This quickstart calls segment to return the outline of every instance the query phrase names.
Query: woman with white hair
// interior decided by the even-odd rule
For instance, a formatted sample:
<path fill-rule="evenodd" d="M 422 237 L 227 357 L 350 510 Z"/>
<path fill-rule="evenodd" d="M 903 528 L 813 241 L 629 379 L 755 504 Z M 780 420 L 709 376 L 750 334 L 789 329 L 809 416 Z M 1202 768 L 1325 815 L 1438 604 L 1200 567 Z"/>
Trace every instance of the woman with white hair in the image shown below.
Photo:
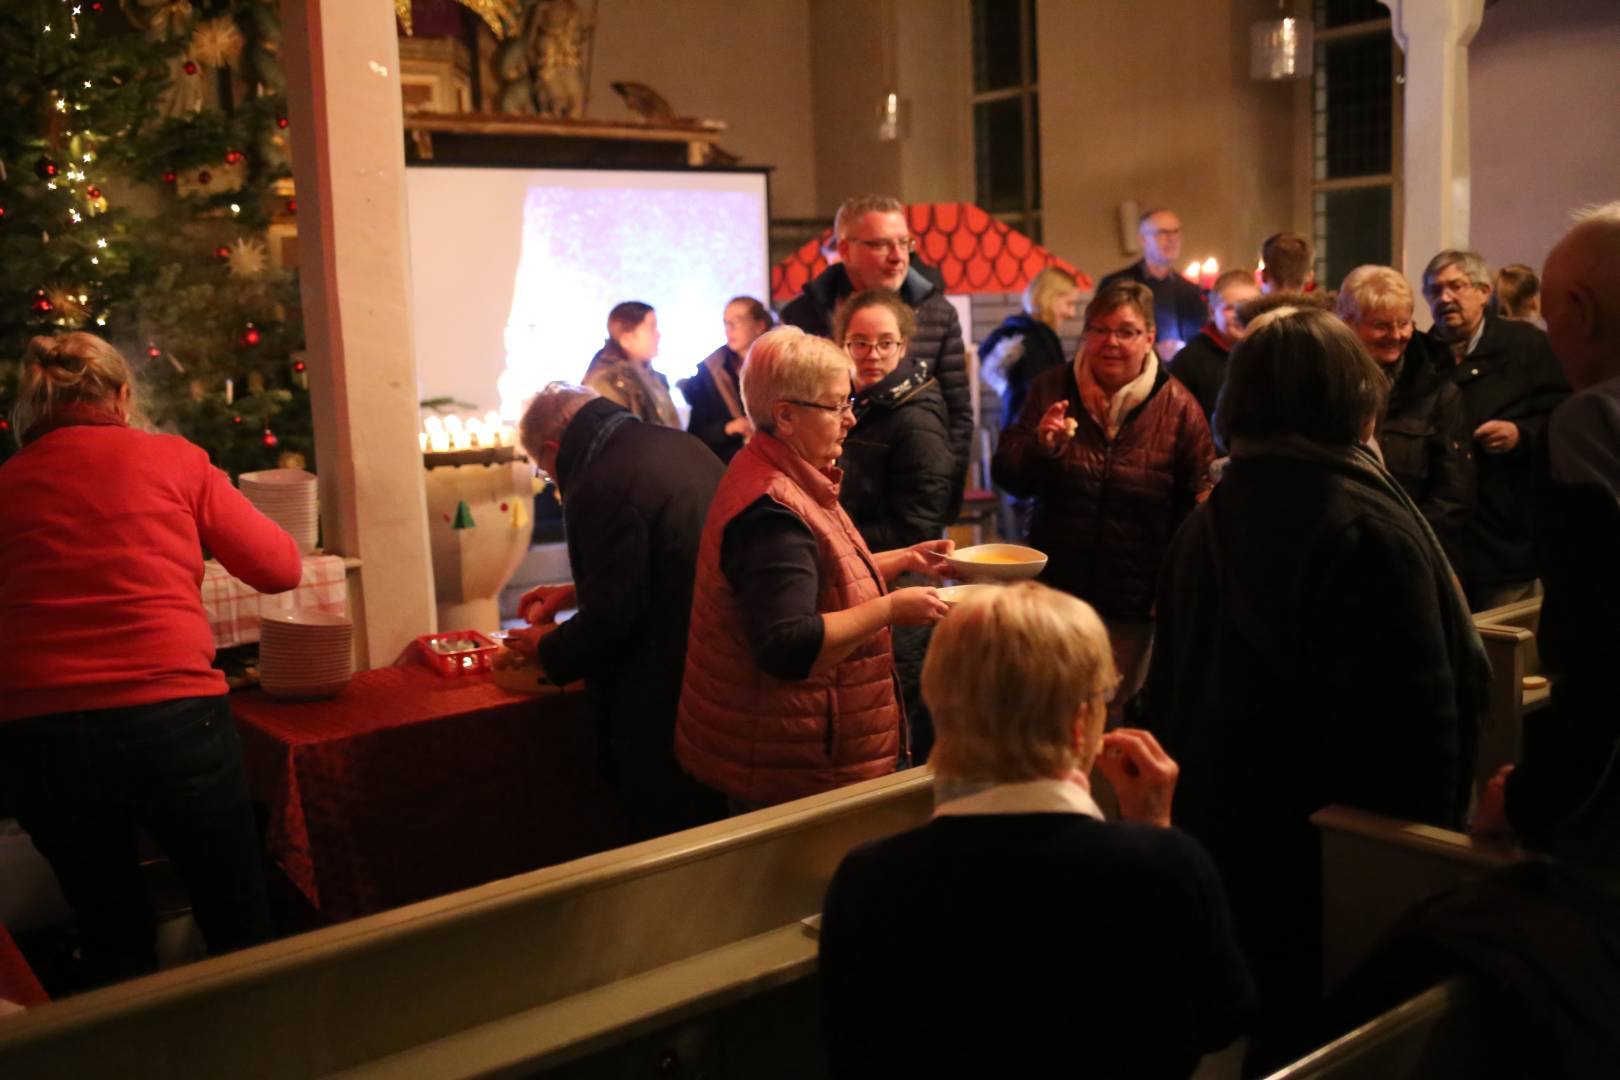
<path fill-rule="evenodd" d="M 890 626 L 926 626 L 945 614 L 946 605 L 930 585 L 890 590 L 888 584 L 907 570 L 938 575 L 939 555 L 952 550 L 950 540 L 938 540 L 873 554 L 838 501 L 842 474 L 836 465 L 853 422 L 853 362 L 839 346 L 790 326 L 769 331 L 754 343 L 742 375 L 742 397 L 757 433 L 733 459 L 711 505 L 700 545 L 688 648 L 675 739 L 678 760 L 692 777 L 727 795 L 736 810 L 758 808 L 886 774 L 905 758 L 904 720 L 896 695 Z"/>
<path fill-rule="evenodd" d="M 1388 381 L 1388 401 L 1374 434 L 1386 467 L 1414 502 L 1448 550 L 1466 522 L 1475 499 L 1475 470 L 1472 450 L 1473 436 L 1458 388 L 1452 380 L 1450 355 L 1436 349 L 1427 335 L 1414 335 L 1414 296 L 1403 275 L 1386 266 L 1364 265 L 1349 272 L 1337 293 L 1336 312 L 1355 333 Z"/>
<path fill-rule="evenodd" d="M 834 1076 L 1188 1076 L 1201 1054 L 1224 1047 L 1238 1035 L 1252 994 L 1215 869 L 1197 842 L 1169 825 L 1177 767 L 1145 730 L 1121 729 L 1103 735 L 1108 698 L 1119 683 L 1103 621 L 1085 602 L 1032 582 L 980 590 L 938 626 L 923 670 L 923 693 L 935 720 L 935 815 L 927 825 L 852 851 L 837 870 L 824 905 L 820 955 L 823 1019 Z M 1087 775 L 1095 761 L 1118 792 L 1123 822 L 1105 822 L 1089 792 Z"/>

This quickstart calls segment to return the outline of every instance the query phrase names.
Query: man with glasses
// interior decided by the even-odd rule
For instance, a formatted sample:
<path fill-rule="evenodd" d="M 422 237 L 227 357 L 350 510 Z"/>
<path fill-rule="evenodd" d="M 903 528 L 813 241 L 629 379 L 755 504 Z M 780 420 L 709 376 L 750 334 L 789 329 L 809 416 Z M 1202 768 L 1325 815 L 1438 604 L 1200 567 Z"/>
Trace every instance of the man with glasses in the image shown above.
<path fill-rule="evenodd" d="M 1209 312 L 1202 289 L 1182 276 L 1177 266 L 1182 247 L 1182 227 L 1178 216 L 1169 209 L 1148 210 L 1139 218 L 1138 229 L 1143 255 L 1142 259 L 1103 278 L 1097 285 L 1097 295 L 1124 281 L 1134 281 L 1147 287 L 1151 293 L 1158 323 L 1158 336 L 1154 348 L 1160 360 L 1168 363 L 1184 345 L 1194 338 L 1209 320 Z"/>
<path fill-rule="evenodd" d="M 1492 282 L 1483 258 L 1475 252 L 1448 249 L 1437 254 L 1425 268 L 1421 285 L 1435 320 L 1427 335 L 1436 352 L 1453 358 L 1452 379 L 1460 390 L 1476 449 L 1477 496 L 1473 513 L 1456 544 L 1457 569 L 1468 590 L 1470 603 L 1478 611 L 1539 595 L 1531 513 L 1536 482 L 1535 457 L 1546 431 L 1549 415 L 1569 392 L 1544 332 L 1532 324 L 1501 319 L 1487 312 Z"/>
<path fill-rule="evenodd" d="M 833 224 L 840 260 L 807 284 L 801 294 L 781 310 L 782 323 L 831 339 L 833 316 L 838 304 L 854 293 L 876 288 L 896 291 L 916 315 L 916 328 L 905 355 L 917 365 L 923 377 L 937 379 L 948 409 L 952 452 L 956 465 L 949 521 L 959 513 L 969 457 L 973 423 L 961 325 L 956 311 L 938 287 L 910 262 L 914 245 L 902 203 L 888 196 L 866 195 L 845 200 L 837 212 Z"/>

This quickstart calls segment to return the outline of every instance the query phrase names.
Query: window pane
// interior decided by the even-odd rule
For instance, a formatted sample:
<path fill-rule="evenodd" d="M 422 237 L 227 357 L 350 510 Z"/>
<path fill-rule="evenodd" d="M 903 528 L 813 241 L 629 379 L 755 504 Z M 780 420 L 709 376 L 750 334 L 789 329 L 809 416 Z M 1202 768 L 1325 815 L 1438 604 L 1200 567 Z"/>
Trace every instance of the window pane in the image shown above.
<path fill-rule="evenodd" d="M 1387 36 L 1378 35 L 1318 46 L 1315 105 L 1317 113 L 1314 174 L 1318 180 L 1380 174 L 1391 172 L 1393 137 L 1393 44 Z"/>
<path fill-rule="evenodd" d="M 1040 123 L 1038 94 L 1030 96 L 1032 151 L 1029 162 L 1034 176 L 1032 210 L 1039 210 L 1042 206 Z"/>
<path fill-rule="evenodd" d="M 1317 193 L 1314 198 L 1318 280 L 1321 288 L 1335 290 L 1349 271 L 1362 264 L 1390 264 L 1392 257 L 1392 189 L 1386 185 L 1372 188 Z"/>
<path fill-rule="evenodd" d="M 1030 44 L 1030 62 L 1029 80 L 1031 84 L 1038 83 L 1038 50 L 1037 11 L 1039 4 L 1039 0 L 1029 0 L 1025 12 L 1027 23 L 1025 38 Z"/>
<path fill-rule="evenodd" d="M 975 104 L 974 112 L 976 184 L 978 204 L 987 211 L 994 212 L 1023 210 L 1024 152 L 1022 133 L 1022 110 L 1020 98 Z"/>
<path fill-rule="evenodd" d="M 1021 0 L 972 0 L 972 27 L 974 90 L 980 92 L 1022 85 L 1020 57 L 1019 11 Z"/>
<path fill-rule="evenodd" d="M 1377 0 L 1316 0 L 1316 26 L 1330 28 L 1370 21 L 1390 19 L 1390 9 Z"/>

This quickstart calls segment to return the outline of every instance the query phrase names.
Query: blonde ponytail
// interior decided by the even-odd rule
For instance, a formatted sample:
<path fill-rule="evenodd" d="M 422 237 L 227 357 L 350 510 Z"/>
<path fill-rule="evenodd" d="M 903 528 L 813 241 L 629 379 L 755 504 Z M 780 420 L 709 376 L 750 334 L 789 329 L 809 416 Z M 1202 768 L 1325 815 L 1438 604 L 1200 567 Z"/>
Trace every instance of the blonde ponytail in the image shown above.
<path fill-rule="evenodd" d="M 107 342 L 89 333 L 73 332 L 54 336 L 38 336 L 30 340 L 25 350 L 17 400 L 11 419 L 15 434 L 21 441 L 36 424 L 51 419 L 60 407 L 77 403 L 116 409 L 124 387 L 133 388 L 133 373 L 127 360 Z"/>

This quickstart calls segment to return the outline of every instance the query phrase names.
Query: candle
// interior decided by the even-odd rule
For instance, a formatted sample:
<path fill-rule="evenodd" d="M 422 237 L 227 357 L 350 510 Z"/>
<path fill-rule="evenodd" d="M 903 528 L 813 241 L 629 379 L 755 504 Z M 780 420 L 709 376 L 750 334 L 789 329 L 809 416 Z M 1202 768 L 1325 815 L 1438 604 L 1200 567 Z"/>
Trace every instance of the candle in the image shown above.
<path fill-rule="evenodd" d="M 477 418 L 470 418 L 466 422 L 464 430 L 469 440 L 469 445 L 476 447 L 486 446 L 486 435 L 483 423 Z"/>
<path fill-rule="evenodd" d="M 443 427 L 453 438 L 464 430 L 464 426 L 460 417 L 454 414 L 451 414 L 443 419 Z"/>
<path fill-rule="evenodd" d="M 425 432 L 421 432 L 419 435 L 419 444 L 421 452 L 426 453 L 429 445 L 429 435 Z"/>
<path fill-rule="evenodd" d="M 1187 267 L 1183 272 L 1184 277 L 1189 280 L 1196 283 L 1199 279 L 1201 264 L 1196 259 L 1189 263 Z"/>
<path fill-rule="evenodd" d="M 450 448 L 450 443 L 448 434 L 442 431 L 430 434 L 430 440 L 432 451 L 438 453 L 447 452 Z"/>
<path fill-rule="evenodd" d="M 1219 273 L 1219 263 L 1212 255 L 1204 260 L 1201 267 L 1200 284 L 1206 290 L 1212 288 Z"/>

